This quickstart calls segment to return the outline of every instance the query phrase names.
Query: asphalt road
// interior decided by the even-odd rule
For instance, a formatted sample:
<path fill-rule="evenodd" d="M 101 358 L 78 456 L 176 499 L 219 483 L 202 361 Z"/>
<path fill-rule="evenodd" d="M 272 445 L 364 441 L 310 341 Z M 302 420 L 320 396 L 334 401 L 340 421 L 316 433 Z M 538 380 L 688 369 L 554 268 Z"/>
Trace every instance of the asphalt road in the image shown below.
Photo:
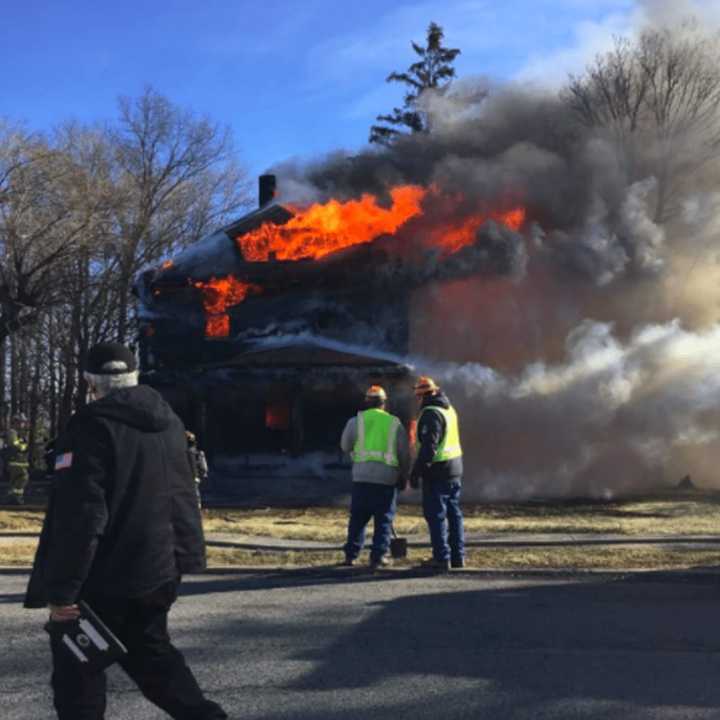
<path fill-rule="evenodd" d="M 717 576 L 649 575 L 574 577 L 521 577 L 466 574 L 439 577 L 331 570 L 314 572 L 236 573 L 189 578 L 170 618 L 174 637 L 209 694 L 227 707 L 232 718 L 314 720 L 456 719 L 523 719 L 666 720 L 720 718 L 720 580 Z M 48 688 L 49 658 L 42 626 L 44 611 L 25 611 L 19 605 L 26 577 L 20 574 L 1 574 L 0 579 L 0 625 L 4 649 L 0 657 L 0 716 L 4 720 L 49 720 L 54 717 Z M 109 672 L 109 720 L 149 720 L 167 717 L 149 705 L 115 668 Z"/>

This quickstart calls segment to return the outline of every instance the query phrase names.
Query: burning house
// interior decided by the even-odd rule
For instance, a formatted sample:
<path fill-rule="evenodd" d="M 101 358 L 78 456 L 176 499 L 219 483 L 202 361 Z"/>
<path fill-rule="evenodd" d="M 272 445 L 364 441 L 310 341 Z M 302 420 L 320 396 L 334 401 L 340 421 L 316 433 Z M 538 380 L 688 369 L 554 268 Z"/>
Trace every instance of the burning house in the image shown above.
<path fill-rule="evenodd" d="M 459 201 L 435 189 L 409 185 L 392 186 L 383 197 L 367 194 L 345 201 L 332 200 L 302 208 L 274 202 L 275 176 L 260 177 L 260 207 L 138 278 L 137 290 L 140 300 L 140 357 L 145 380 L 161 391 L 198 437 L 216 467 L 250 484 L 274 478 L 322 477 L 325 483 L 343 475 L 347 465 L 338 450 L 338 437 L 346 419 L 358 410 L 366 386 L 376 382 L 389 389 L 391 410 L 409 424 L 413 411 L 411 367 L 407 363 L 412 292 L 431 281 L 455 278 L 485 270 L 510 272 L 523 254 L 515 232 L 525 223 L 524 209 L 516 207 L 463 217 L 452 224 L 438 224 Z"/>

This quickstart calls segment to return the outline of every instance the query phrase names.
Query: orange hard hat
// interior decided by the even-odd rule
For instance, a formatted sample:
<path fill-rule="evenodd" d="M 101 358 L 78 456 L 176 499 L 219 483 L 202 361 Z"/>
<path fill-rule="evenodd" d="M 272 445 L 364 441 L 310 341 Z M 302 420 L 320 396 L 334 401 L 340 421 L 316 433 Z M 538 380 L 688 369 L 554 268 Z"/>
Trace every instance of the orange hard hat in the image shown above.
<path fill-rule="evenodd" d="M 425 376 L 420 376 L 414 387 L 415 395 L 417 396 L 421 396 L 434 393 L 438 391 L 439 387 L 431 377 Z"/>
<path fill-rule="evenodd" d="M 381 386 L 377 385 L 373 385 L 368 388 L 365 394 L 365 398 L 379 398 L 383 400 L 387 400 L 387 395 L 385 391 Z"/>

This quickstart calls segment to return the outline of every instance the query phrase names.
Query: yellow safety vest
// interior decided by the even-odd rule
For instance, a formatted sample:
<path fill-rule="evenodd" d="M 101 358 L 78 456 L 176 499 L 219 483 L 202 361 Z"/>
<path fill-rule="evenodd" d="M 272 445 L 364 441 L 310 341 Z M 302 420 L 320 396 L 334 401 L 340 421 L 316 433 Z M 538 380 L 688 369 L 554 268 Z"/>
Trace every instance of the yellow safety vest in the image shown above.
<path fill-rule="evenodd" d="M 433 463 L 446 461 L 463 456 L 460 442 L 458 418 L 456 412 L 453 407 L 445 408 L 437 406 L 427 406 L 421 410 L 418 422 L 425 411 L 432 411 L 440 413 L 445 418 L 445 433 L 440 443 L 432 460 Z"/>
<path fill-rule="evenodd" d="M 352 458 L 354 462 L 380 462 L 392 467 L 398 467 L 399 463 L 396 451 L 396 438 L 400 423 L 398 418 L 378 408 L 372 408 L 358 413 L 357 418 L 357 438 L 353 448 Z"/>

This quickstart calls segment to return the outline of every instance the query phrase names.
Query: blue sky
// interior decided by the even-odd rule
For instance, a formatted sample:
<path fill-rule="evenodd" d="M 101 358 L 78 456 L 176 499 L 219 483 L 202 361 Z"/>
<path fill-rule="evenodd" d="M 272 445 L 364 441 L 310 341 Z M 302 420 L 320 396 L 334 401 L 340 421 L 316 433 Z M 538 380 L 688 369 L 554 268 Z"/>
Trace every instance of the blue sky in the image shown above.
<path fill-rule="evenodd" d="M 43 130 L 70 118 L 88 122 L 114 118 L 118 95 L 138 95 L 148 83 L 175 102 L 232 127 L 240 156 L 253 174 L 288 158 L 312 158 L 338 148 L 354 150 L 365 144 L 373 118 L 402 99 L 402 87 L 383 82 L 390 71 L 404 69 L 415 59 L 409 41 L 422 41 L 430 20 L 444 26 L 447 45 L 463 50 L 455 65 L 460 77 L 483 75 L 495 81 L 558 85 L 569 71 L 581 69 L 588 59 L 608 46 L 613 34 L 630 32 L 640 12 L 633 0 L 456 0 L 417 2 L 302 0 L 266 0 L 256 2 L 221 0 L 179 0 L 103 2 L 83 0 L 3 0 L 0 36 L 0 114 Z"/>

